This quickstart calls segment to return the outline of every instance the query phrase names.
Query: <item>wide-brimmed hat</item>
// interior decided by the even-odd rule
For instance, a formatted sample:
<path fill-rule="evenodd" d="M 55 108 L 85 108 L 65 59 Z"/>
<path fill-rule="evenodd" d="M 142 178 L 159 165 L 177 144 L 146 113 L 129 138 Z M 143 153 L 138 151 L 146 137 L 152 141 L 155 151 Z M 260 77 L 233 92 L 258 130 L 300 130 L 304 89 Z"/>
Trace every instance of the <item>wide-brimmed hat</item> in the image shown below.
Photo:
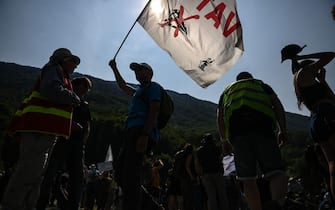
<path fill-rule="evenodd" d="M 283 49 L 282 47 L 281 54 L 281 62 L 282 62 L 287 59 L 291 59 L 293 58 L 299 53 L 307 46 L 305 45 L 301 47 L 299 45 L 295 44 L 288 44 L 290 45 L 286 45 Z"/>
<path fill-rule="evenodd" d="M 80 58 L 77 56 L 72 54 L 70 50 L 66 48 L 60 48 L 55 50 L 50 58 L 50 62 L 55 63 L 59 63 L 69 58 L 74 60 L 72 61 L 74 61 L 76 65 L 79 65 L 80 61 Z"/>
<path fill-rule="evenodd" d="M 134 62 L 130 64 L 130 69 L 134 71 L 137 70 L 147 69 L 148 70 L 152 72 L 153 71 L 151 66 L 149 64 L 145 63 L 138 63 Z"/>

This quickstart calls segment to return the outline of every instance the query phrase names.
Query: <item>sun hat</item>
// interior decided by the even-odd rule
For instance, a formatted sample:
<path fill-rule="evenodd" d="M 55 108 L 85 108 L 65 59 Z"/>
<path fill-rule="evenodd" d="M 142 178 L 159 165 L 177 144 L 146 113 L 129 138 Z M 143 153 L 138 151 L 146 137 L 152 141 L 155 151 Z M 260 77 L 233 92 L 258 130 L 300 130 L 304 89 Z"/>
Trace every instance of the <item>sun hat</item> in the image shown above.
<path fill-rule="evenodd" d="M 303 48 L 307 47 L 305 46 L 307 45 L 305 45 L 301 47 L 299 45 L 295 44 L 288 44 L 290 45 L 286 45 L 283 49 L 282 47 L 281 54 L 281 62 L 285 61 L 283 60 L 292 59 L 294 57 L 303 50 Z"/>
<path fill-rule="evenodd" d="M 67 59 L 73 59 L 73 60 L 77 66 L 80 62 L 80 58 L 77 56 L 72 54 L 70 50 L 66 48 L 57 48 L 53 53 L 51 57 L 50 55 L 50 62 L 53 63 L 59 63 Z"/>

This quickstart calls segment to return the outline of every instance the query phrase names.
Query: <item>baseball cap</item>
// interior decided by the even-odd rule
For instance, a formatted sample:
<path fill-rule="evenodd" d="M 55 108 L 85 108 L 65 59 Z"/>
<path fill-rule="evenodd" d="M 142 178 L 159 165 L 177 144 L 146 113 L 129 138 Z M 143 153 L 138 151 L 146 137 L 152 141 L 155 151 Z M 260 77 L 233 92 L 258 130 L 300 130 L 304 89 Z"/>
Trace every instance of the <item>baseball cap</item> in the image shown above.
<path fill-rule="evenodd" d="M 130 69 L 134 71 L 136 70 L 140 70 L 144 68 L 152 72 L 153 71 L 150 65 L 146 63 L 138 63 L 135 62 L 131 63 L 129 67 L 130 67 Z"/>

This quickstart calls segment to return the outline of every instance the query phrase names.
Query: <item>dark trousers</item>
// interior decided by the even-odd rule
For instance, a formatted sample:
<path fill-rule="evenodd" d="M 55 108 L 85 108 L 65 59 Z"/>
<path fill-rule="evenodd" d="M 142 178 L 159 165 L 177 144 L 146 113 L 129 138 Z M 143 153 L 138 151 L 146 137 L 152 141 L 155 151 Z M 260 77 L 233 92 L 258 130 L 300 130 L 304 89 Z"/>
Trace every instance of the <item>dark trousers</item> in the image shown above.
<path fill-rule="evenodd" d="M 180 181 L 182 197 L 183 197 L 183 204 L 184 210 L 193 210 L 194 208 L 194 187 L 191 179 L 187 177 L 181 177 Z"/>
<path fill-rule="evenodd" d="M 136 144 L 137 140 L 141 134 L 143 127 L 135 127 L 126 130 L 125 135 L 124 145 L 120 157 L 123 157 L 119 160 L 120 162 L 120 183 L 123 193 L 123 210 L 138 210 L 141 208 L 142 196 L 141 188 L 143 168 L 143 162 L 144 154 L 138 154 L 136 151 Z"/>
<path fill-rule="evenodd" d="M 55 144 L 49 160 L 48 164 L 40 190 L 40 196 L 36 205 L 37 210 L 44 210 L 49 203 L 50 193 L 51 189 L 54 184 L 55 177 L 58 170 L 60 170 L 65 163 L 69 174 L 69 195 L 67 203 L 65 209 L 69 209 L 74 210 L 78 209 L 81 198 L 83 183 L 83 143 L 81 138 L 72 138 L 68 140 L 61 138 L 59 138 Z"/>

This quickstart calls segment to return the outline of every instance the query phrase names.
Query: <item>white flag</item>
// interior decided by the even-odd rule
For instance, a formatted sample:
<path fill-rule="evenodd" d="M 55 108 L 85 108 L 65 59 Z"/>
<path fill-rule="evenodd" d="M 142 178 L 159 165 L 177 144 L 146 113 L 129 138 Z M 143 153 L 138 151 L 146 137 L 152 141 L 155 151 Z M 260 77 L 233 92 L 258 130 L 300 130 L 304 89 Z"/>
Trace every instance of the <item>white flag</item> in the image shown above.
<path fill-rule="evenodd" d="M 111 146 L 109 145 L 105 160 L 105 162 L 110 161 L 112 162 L 113 160 L 113 156 Z"/>
<path fill-rule="evenodd" d="M 108 150 L 106 154 L 106 157 L 104 162 L 101 162 L 97 163 L 97 167 L 100 172 L 108 171 L 113 170 L 113 156 L 111 147 L 109 144 Z"/>
<path fill-rule="evenodd" d="M 160 47 L 167 51 L 177 64 L 183 70 L 202 87 L 206 87 L 218 80 L 240 57 L 243 51 L 242 31 L 236 9 L 236 0 L 151 0 L 141 14 L 138 21 Z"/>

